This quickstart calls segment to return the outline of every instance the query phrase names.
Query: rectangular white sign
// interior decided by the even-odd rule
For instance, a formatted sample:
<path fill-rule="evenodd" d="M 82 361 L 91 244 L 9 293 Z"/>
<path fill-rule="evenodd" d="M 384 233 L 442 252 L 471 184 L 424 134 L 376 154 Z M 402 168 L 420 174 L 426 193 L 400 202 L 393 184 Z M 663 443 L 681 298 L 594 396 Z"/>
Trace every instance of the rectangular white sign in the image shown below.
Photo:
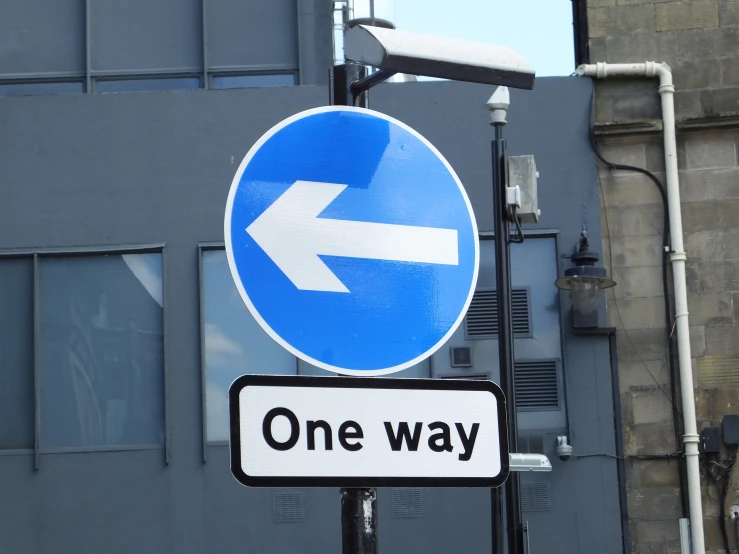
<path fill-rule="evenodd" d="M 231 446 L 231 468 L 236 479 L 248 486 L 474 486 L 497 487 L 507 479 L 509 467 L 504 396 L 499 387 L 490 381 L 374 378 L 247 375 L 237 379 L 230 388 Z"/>

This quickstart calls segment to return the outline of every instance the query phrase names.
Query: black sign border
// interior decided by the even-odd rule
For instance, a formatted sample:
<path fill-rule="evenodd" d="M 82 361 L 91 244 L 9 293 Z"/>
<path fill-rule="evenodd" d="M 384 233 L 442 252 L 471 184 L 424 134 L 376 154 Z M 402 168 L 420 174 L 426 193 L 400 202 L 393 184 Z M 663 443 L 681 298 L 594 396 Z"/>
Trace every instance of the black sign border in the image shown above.
<path fill-rule="evenodd" d="M 495 488 L 501 486 L 507 480 L 510 471 L 506 403 L 505 396 L 498 385 L 489 380 L 449 379 L 386 378 L 376 377 L 353 377 L 287 376 L 253 374 L 241 376 L 234 381 L 229 389 L 230 439 L 230 461 L 232 474 L 238 482 L 248 487 L 332 487 L 355 488 L 407 486 L 430 487 L 476 487 Z M 267 477 L 246 475 L 241 466 L 241 450 L 239 416 L 240 412 L 239 400 L 241 390 L 249 386 L 340 388 L 364 388 L 381 389 L 478 391 L 493 393 L 497 401 L 501 459 L 501 471 L 497 476 L 490 478 L 462 477 L 458 478 L 436 477 L 339 477 L 272 476 Z"/>

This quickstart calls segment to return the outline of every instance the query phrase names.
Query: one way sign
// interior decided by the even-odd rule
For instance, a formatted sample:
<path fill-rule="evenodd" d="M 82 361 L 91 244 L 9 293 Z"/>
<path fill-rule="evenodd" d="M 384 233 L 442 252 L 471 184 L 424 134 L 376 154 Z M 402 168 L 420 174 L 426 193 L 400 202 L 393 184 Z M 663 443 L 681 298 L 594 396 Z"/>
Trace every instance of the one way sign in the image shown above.
<path fill-rule="evenodd" d="M 235 285 L 252 316 L 271 338 L 300 359 L 331 372 L 363 376 L 395 373 L 423 361 L 444 344 L 460 325 L 474 293 L 479 267 L 478 232 L 472 206 L 459 179 L 445 158 L 421 134 L 385 114 L 353 107 L 331 106 L 307 110 L 280 122 L 262 136 L 247 153 L 232 181 L 224 217 L 225 248 Z"/>
<path fill-rule="evenodd" d="M 238 378 L 232 385 L 229 393 L 231 428 L 231 470 L 236 479 L 246 486 L 338 486 L 342 487 L 425 486 L 497 487 L 506 480 L 509 470 L 509 455 L 507 442 L 505 400 L 499 388 L 492 381 L 246 375 Z"/>

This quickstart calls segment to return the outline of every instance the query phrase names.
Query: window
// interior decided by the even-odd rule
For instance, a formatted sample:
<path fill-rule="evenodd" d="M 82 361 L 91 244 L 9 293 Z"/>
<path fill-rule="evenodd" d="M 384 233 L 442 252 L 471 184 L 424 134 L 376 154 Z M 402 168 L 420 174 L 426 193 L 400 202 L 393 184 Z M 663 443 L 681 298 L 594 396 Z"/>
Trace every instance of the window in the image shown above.
<path fill-rule="evenodd" d="M 212 76 L 212 88 L 217 89 L 239 88 L 258 87 L 281 86 L 291 86 L 295 84 L 295 79 L 294 74 L 264 74 L 260 75 L 252 74 L 252 75 Z"/>
<path fill-rule="evenodd" d="M 297 359 L 264 332 L 248 311 L 234 284 L 224 250 L 206 250 L 202 252 L 203 337 L 206 407 L 206 441 L 227 441 L 229 436 L 228 387 L 240 375 L 253 373 L 295 375 L 297 371 Z"/>
<path fill-rule="evenodd" d="M 0 259 L 0 351 L 0 449 L 29 449 L 34 447 L 34 390 L 33 357 L 33 262 L 31 258 L 22 259 Z"/>
<path fill-rule="evenodd" d="M 41 449 L 160 445 L 165 439 L 164 402 L 162 275 L 162 258 L 160 253 L 39 257 L 39 273 L 38 277 L 40 328 L 37 347 L 40 381 Z"/>
<path fill-rule="evenodd" d="M 174 90 L 185 90 L 196 89 L 200 87 L 200 79 L 196 77 L 179 77 L 175 78 L 156 78 L 134 79 L 98 80 L 95 84 L 95 90 L 100 93 L 111 92 L 128 92 L 151 91 Z"/>
<path fill-rule="evenodd" d="M 42 95 L 54 94 L 77 93 L 84 93 L 84 86 L 82 82 L 37 82 L 35 83 L 4 83 L 0 84 L 0 96 Z"/>

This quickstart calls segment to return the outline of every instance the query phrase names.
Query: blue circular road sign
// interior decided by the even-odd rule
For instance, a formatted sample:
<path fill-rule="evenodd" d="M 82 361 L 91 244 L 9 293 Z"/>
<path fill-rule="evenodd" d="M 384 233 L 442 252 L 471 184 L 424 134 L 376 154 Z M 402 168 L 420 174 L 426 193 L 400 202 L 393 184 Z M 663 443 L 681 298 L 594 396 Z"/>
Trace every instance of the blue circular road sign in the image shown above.
<path fill-rule="evenodd" d="M 445 343 L 462 321 L 475 289 L 480 261 L 476 221 L 467 194 L 451 166 L 425 138 L 403 123 L 379 112 L 354 107 L 330 106 L 303 111 L 279 123 L 262 136 L 245 156 L 232 182 L 226 206 L 224 232 L 227 257 L 236 287 L 254 318 L 275 341 L 304 361 L 336 373 L 355 375 L 381 375 L 400 371 L 425 359 Z"/>

